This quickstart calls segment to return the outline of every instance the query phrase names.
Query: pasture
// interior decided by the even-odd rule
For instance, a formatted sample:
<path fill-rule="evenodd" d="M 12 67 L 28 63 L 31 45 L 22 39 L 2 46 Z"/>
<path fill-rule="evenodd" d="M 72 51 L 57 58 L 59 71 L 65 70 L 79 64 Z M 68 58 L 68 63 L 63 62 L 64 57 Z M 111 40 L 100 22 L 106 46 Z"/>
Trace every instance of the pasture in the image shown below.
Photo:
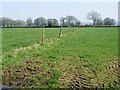
<path fill-rule="evenodd" d="M 41 43 L 40 45 L 42 28 L 6 28 L 2 30 L 2 35 L 3 35 L 2 39 L 3 59 L 2 64 L 3 68 L 3 84 L 10 86 L 16 87 L 20 87 L 47 88 L 56 88 L 60 87 L 65 88 L 97 88 L 95 87 L 102 88 L 119 88 L 118 83 L 118 67 L 117 69 L 118 64 L 117 59 L 118 61 L 118 28 L 114 27 L 102 27 L 98 28 L 94 27 L 94 28 L 89 27 L 87 28 L 74 28 L 70 29 L 70 33 L 68 33 L 68 28 L 63 28 L 62 31 L 63 34 L 61 38 L 58 38 L 59 32 L 59 28 L 46 28 L 45 33 L 45 44 L 41 45 Z"/>

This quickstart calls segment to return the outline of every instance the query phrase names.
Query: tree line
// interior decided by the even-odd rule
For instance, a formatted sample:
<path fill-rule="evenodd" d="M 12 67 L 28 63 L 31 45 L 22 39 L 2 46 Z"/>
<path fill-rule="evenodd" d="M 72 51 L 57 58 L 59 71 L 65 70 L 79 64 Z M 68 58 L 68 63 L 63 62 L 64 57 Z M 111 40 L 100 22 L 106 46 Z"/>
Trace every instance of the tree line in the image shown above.
<path fill-rule="evenodd" d="M 81 21 L 74 16 L 69 15 L 65 17 L 61 17 L 60 20 L 54 19 L 56 18 L 50 19 L 52 18 L 46 19 L 43 17 L 39 17 L 33 20 L 31 19 L 33 18 L 28 17 L 30 18 L 26 18 L 28 19 L 24 21 L 25 20 L 15 20 L 5 17 L 0 18 L 0 24 L 1 22 L 0 26 L 3 27 L 47 27 L 45 26 L 50 27 L 60 26 L 65 27 L 63 26 L 72 27 L 77 27 L 82 26 L 82 25 Z M 115 25 L 115 20 L 111 18 L 107 17 L 106 18 L 102 20 L 101 16 L 98 12 L 92 11 L 87 14 L 87 19 L 92 20 L 92 22 L 93 22 L 91 26 L 96 26 L 109 25 L 107 26 L 113 25 L 111 26 Z"/>

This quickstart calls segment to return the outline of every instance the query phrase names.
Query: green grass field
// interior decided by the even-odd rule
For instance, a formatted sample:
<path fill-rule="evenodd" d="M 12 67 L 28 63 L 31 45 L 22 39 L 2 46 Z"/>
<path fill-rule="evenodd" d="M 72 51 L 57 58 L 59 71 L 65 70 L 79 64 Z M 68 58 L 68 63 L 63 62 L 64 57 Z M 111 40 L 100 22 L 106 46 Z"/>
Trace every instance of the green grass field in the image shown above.
<path fill-rule="evenodd" d="M 11 50 L 12 49 L 23 47 L 31 45 L 35 43 L 39 43 L 41 40 L 41 35 L 43 28 L 6 28 L 2 30 L 2 36 L 3 34 L 2 40 L 3 38 L 2 42 L 3 46 L 2 45 L 3 51 L 4 52 L 6 52 Z M 49 38 L 53 38 L 58 37 L 59 31 L 59 29 L 57 28 L 53 28 L 51 29 L 47 28 L 45 32 L 45 38 L 47 39 Z M 64 29 L 63 33 L 67 32 L 66 31 L 66 29 Z"/>
<path fill-rule="evenodd" d="M 69 34 L 68 32 L 68 28 L 63 28 L 63 36 L 60 38 L 58 38 L 59 30 L 59 28 L 47 28 L 45 32 L 45 44 L 43 45 L 38 44 L 41 40 L 41 30 L 43 29 L 37 28 L 25 28 L 3 29 L 2 34 L 3 32 L 3 73 L 4 71 L 3 80 L 3 84 L 11 86 L 19 87 L 48 88 L 56 88 L 61 87 L 66 88 L 70 87 L 75 88 L 97 88 L 95 87 L 102 88 L 119 88 L 118 85 L 118 70 L 117 65 L 118 65 L 117 61 L 118 57 L 118 28 L 112 28 L 108 27 L 104 28 L 100 27 L 102 28 L 75 28 L 73 32 L 72 33 L 72 28 Z M 26 49 L 22 48 L 20 51 L 19 48 L 23 47 L 28 47 L 28 46 L 33 48 L 28 48 Z M 34 48 L 33 45 L 38 45 Z"/>

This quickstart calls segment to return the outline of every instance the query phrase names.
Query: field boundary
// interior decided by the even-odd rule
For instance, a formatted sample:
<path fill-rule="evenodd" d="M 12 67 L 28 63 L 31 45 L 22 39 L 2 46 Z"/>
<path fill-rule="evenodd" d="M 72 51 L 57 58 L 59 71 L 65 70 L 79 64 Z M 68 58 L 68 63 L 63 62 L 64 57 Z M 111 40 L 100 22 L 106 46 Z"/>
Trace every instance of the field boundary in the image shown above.
<path fill-rule="evenodd" d="M 28 27 L 24 26 L 26 27 L 0 27 L 3 28 L 43 28 L 43 27 L 35 27 L 37 26 L 33 27 L 35 26 Z M 57 26 L 49 27 L 48 26 L 44 27 L 44 28 L 60 28 L 61 26 Z M 96 27 L 120 27 L 120 26 L 93 26 Z M 90 25 L 86 26 L 77 26 L 80 27 L 86 27 L 84 28 L 89 27 L 94 27 L 92 26 L 88 26 Z M 69 27 L 67 26 L 63 26 L 64 27 Z"/>
<path fill-rule="evenodd" d="M 66 37 L 66 35 L 72 34 L 73 32 L 72 31 L 69 33 L 67 32 L 61 35 L 63 36 L 61 37 L 60 38 L 58 33 L 57 37 L 48 39 L 45 39 L 44 43 L 43 45 L 41 40 L 39 43 L 36 43 L 30 46 L 22 47 L 14 49 L 10 50 L 12 51 L 6 52 L 4 53 L 3 58 L 3 63 L 6 63 L 4 62 L 11 64 L 9 63 L 13 64 L 11 63 L 15 64 L 20 61 L 21 61 L 21 55 L 22 57 L 22 55 L 27 53 L 28 56 L 31 55 L 26 52 L 30 52 L 28 51 L 32 50 L 39 48 L 42 48 L 43 50 L 44 52 L 44 50 L 54 48 L 50 46 L 52 45 L 56 46 L 61 40 L 61 38 Z M 17 62 L 13 62 L 17 59 L 19 60 Z M 22 58 L 25 58 L 27 56 L 23 56 Z M 9 60 L 7 60 L 7 57 L 9 57 Z M 73 31 L 77 31 L 79 30 L 75 30 Z M 4 67 L 5 66 L 1 67 L 4 68 Z M 7 67 L 9 66 L 8 64 Z M 20 58 L 17 58 L 18 57 Z"/>

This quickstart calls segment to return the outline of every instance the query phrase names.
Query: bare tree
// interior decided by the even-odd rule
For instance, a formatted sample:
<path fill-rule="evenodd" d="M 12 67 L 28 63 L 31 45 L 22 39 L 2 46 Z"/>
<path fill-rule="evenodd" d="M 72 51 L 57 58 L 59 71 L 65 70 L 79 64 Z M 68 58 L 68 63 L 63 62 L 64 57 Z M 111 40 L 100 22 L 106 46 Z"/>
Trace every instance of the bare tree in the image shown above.
<path fill-rule="evenodd" d="M 66 16 L 66 19 L 69 26 L 74 26 L 74 25 L 77 20 L 78 19 L 74 16 Z"/>
<path fill-rule="evenodd" d="M 66 20 L 64 23 L 64 26 L 68 26 L 68 22 Z"/>
<path fill-rule="evenodd" d="M 59 24 L 57 19 L 48 19 L 47 22 L 47 26 L 51 27 L 56 26 L 60 25 Z"/>
<path fill-rule="evenodd" d="M 101 25 L 99 26 L 103 25 L 103 20 L 101 18 L 96 21 L 96 25 Z"/>
<path fill-rule="evenodd" d="M 19 20 L 19 19 L 15 21 L 16 26 L 20 27 L 25 25 L 25 21 L 23 20 Z"/>
<path fill-rule="evenodd" d="M 48 27 L 52 27 L 53 26 L 52 21 L 52 19 L 47 19 L 47 25 Z"/>
<path fill-rule="evenodd" d="M 41 27 L 45 27 L 46 25 L 46 19 L 42 17 L 39 17 L 40 21 L 40 25 Z"/>
<path fill-rule="evenodd" d="M 9 27 L 14 25 L 14 20 L 13 20 L 9 18 L 3 17 L 1 19 L 0 17 L 1 26 L 4 27 Z"/>
<path fill-rule="evenodd" d="M 60 20 L 60 25 L 63 26 L 65 25 L 65 22 L 66 18 L 65 17 L 61 17 Z"/>
<path fill-rule="evenodd" d="M 31 27 L 33 23 L 32 22 L 32 18 L 29 17 L 26 21 L 26 25 L 30 27 L 30 25 Z"/>
<path fill-rule="evenodd" d="M 40 18 L 37 18 L 34 20 L 34 24 L 35 26 L 44 27 L 46 26 L 46 19 L 42 17 L 38 17 Z"/>
<path fill-rule="evenodd" d="M 58 20 L 56 19 L 52 19 L 53 26 L 59 26 Z"/>
<path fill-rule="evenodd" d="M 97 21 L 100 20 L 101 16 L 100 18 L 100 14 L 94 11 L 92 11 L 88 13 L 87 17 L 88 19 L 93 21 L 93 26 L 95 26 Z"/>
<path fill-rule="evenodd" d="M 24 20 L 14 20 L 9 18 L 4 17 L 0 18 L 1 26 L 2 27 L 11 27 L 20 26 L 24 26 L 25 24 Z"/>
<path fill-rule="evenodd" d="M 75 26 L 79 27 L 81 24 L 80 20 L 78 20 L 76 21 L 74 26 Z"/>
<path fill-rule="evenodd" d="M 115 20 L 111 18 L 108 17 L 103 20 L 105 26 L 106 25 L 115 25 Z"/>
<path fill-rule="evenodd" d="M 36 26 L 40 26 L 40 22 L 39 18 L 35 18 L 37 19 L 34 19 L 34 25 Z"/>

